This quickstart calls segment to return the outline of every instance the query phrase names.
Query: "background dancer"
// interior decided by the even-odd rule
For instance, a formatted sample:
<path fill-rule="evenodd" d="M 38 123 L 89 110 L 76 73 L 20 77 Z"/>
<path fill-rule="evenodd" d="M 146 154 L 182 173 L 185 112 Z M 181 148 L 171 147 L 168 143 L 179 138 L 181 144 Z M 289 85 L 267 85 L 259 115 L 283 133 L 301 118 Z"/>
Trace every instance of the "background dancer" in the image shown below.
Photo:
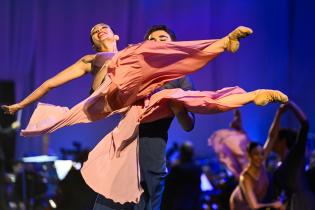
<path fill-rule="evenodd" d="M 281 164 L 279 168 L 274 173 L 274 180 L 277 187 L 285 191 L 285 193 L 288 199 L 288 209 L 293 210 L 297 210 L 301 209 L 306 210 L 311 210 L 315 208 L 315 193 L 313 192 L 305 171 L 305 155 L 308 131 L 309 129 L 309 124 L 306 116 L 300 108 L 292 101 L 288 103 L 281 105 L 276 114 L 275 117 L 272 128 L 273 132 L 277 133 L 277 136 L 275 136 L 273 150 L 280 156 Z M 299 122 L 300 128 L 298 133 L 290 129 L 280 128 L 280 122 L 284 113 L 289 111 L 292 112 Z"/>
<path fill-rule="evenodd" d="M 284 209 L 282 203 L 278 201 L 269 202 L 265 200 L 268 191 L 269 181 L 265 166 L 265 162 L 268 155 L 271 149 L 269 141 L 267 141 L 264 148 L 255 142 L 251 142 L 248 146 L 247 152 L 248 154 L 249 164 L 247 168 L 241 173 L 239 185 L 235 189 L 232 194 L 230 198 L 230 206 L 231 210 L 239 210 L 264 209 L 270 207 L 277 209 Z"/>

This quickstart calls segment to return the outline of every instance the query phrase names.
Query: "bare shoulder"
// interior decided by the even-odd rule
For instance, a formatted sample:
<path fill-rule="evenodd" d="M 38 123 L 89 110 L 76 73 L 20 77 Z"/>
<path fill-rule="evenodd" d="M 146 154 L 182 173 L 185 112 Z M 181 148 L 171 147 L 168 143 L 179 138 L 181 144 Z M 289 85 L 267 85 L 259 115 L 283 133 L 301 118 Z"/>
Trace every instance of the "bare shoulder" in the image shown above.
<path fill-rule="evenodd" d="M 243 170 L 243 171 L 240 175 L 240 179 L 239 177 L 240 181 L 240 182 L 244 182 L 250 180 L 250 176 L 248 170 L 249 169 L 247 169 Z"/>
<path fill-rule="evenodd" d="M 82 61 L 84 63 L 91 63 L 95 58 L 96 54 L 89 54 L 84 56 L 79 60 Z"/>
<path fill-rule="evenodd" d="M 246 178 L 244 174 L 242 173 L 240 176 L 239 180 L 241 181 L 239 182 L 244 182 Z"/>

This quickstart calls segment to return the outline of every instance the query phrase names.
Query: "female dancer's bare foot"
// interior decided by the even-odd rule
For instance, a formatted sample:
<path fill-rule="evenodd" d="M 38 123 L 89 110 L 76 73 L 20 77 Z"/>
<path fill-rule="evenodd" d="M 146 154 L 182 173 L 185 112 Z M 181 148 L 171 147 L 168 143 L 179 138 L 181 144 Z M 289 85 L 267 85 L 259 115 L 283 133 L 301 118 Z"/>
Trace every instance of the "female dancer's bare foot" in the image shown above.
<path fill-rule="evenodd" d="M 277 102 L 284 103 L 288 102 L 288 97 L 280 91 L 275 90 L 259 89 L 261 90 L 256 90 L 255 93 L 254 103 L 257 105 L 262 106 L 266 105 L 271 102 Z"/>
<path fill-rule="evenodd" d="M 252 29 L 243 26 L 239 26 L 234 30 L 226 37 L 227 39 L 226 44 L 225 42 L 225 47 L 228 51 L 233 53 L 237 51 L 239 48 L 240 42 L 239 44 L 239 39 L 244 38 L 253 33 Z"/>

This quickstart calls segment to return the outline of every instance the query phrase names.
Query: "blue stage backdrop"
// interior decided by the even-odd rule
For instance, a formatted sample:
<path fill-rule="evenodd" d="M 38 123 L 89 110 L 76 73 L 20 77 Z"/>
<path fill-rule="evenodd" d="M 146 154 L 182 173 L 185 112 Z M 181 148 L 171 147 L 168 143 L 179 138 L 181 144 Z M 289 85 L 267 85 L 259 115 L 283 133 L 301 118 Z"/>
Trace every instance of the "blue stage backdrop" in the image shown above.
<path fill-rule="evenodd" d="M 147 28 L 154 24 L 165 24 L 174 29 L 179 40 L 187 40 L 219 38 L 225 35 L 237 26 L 242 25 L 249 26 L 254 30 L 254 34 L 241 42 L 241 48 L 236 54 L 224 53 L 200 72 L 192 75 L 196 88 L 202 90 L 214 90 L 229 86 L 238 85 L 249 91 L 259 88 L 268 88 L 279 89 L 286 93 L 304 109 L 309 118 L 312 132 L 315 119 L 313 104 L 315 104 L 315 84 L 314 79 L 315 62 L 314 49 L 315 19 L 313 15 L 314 1 L 283 0 L 267 0 L 261 1 L 235 0 L 162 0 L 158 1 L 146 0 L 7 0 L 0 0 L 0 58 L 1 64 L 0 79 L 14 80 L 16 85 L 16 100 L 19 101 L 47 79 L 51 77 L 86 54 L 93 53 L 89 40 L 89 31 L 95 23 L 104 22 L 112 26 L 120 37 L 119 46 L 121 50 L 130 43 L 141 42 Z M 86 147 L 92 148 L 99 140 L 115 126 L 120 117 L 116 116 L 96 123 L 65 128 L 49 135 L 49 154 L 58 154 L 61 147 L 71 147 L 72 141 L 79 141 Z M 169 142 L 189 140 L 195 142 L 198 157 L 210 157 L 210 152 L 206 141 L 213 131 L 227 126 L 232 114 L 232 112 L 209 116 L 197 115 L 195 129 L 189 133 L 184 133 L 175 121 L 170 131 Z M 251 138 L 263 142 L 266 138 L 269 127 L 278 104 L 265 107 L 250 105 L 241 109 L 245 128 Z M 86 76 L 51 92 L 40 101 L 65 106 L 72 106 L 88 95 L 92 77 Z M 18 137 L 17 142 L 17 157 L 27 154 L 43 154 L 42 138 L 26 138 Z M 35 105 L 24 109 L 21 127 L 25 127 Z M 290 116 L 282 124 L 295 126 L 294 117 Z"/>

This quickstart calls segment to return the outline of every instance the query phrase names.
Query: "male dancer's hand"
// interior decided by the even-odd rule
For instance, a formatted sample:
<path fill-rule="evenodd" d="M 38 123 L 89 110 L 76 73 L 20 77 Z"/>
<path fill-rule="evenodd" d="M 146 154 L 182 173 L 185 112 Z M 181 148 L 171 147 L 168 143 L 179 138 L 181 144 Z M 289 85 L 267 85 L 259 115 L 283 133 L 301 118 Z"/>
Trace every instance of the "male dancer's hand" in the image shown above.
<path fill-rule="evenodd" d="M 186 112 L 186 110 L 182 103 L 175 101 L 170 101 L 169 104 L 169 106 L 171 110 L 174 114 L 176 116 L 184 112 Z"/>
<path fill-rule="evenodd" d="M 169 104 L 169 106 L 172 112 L 173 112 L 182 128 L 186 131 L 191 131 L 194 127 L 194 123 L 195 119 L 194 115 L 190 115 L 183 104 L 177 101 L 170 101 Z"/>

